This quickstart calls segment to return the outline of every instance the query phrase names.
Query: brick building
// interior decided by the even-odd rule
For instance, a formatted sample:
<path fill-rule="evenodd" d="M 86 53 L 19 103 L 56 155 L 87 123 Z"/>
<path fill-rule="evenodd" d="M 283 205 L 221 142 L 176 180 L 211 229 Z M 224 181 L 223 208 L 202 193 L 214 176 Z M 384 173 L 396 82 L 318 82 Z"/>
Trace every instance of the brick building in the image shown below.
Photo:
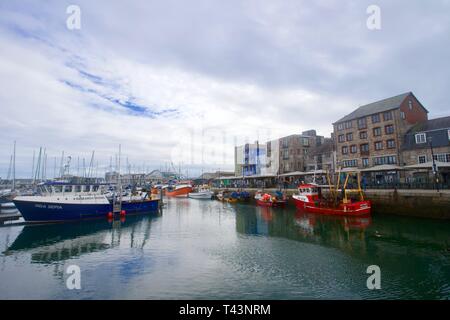
<path fill-rule="evenodd" d="M 308 155 L 306 159 L 306 171 L 320 170 L 333 171 L 335 170 L 336 157 L 335 150 L 335 143 L 333 138 L 324 138 L 323 143 L 322 143 L 311 148 Z"/>
<path fill-rule="evenodd" d="M 411 91 L 403 94 L 365 105 L 358 108 L 348 115 L 333 123 L 336 149 L 337 165 L 343 168 L 357 168 L 368 171 L 373 170 L 375 176 L 382 176 L 376 173 L 377 168 L 384 171 L 391 170 L 394 176 L 396 167 L 403 163 L 402 152 L 403 137 L 410 128 L 418 123 L 426 122 L 428 118 L 428 112 Z M 386 177 L 386 171 L 381 175 Z"/>
<path fill-rule="evenodd" d="M 288 136 L 279 139 L 280 146 L 279 147 L 280 152 L 279 169 L 280 174 L 298 171 L 307 171 L 307 158 L 310 151 L 313 147 L 320 146 L 324 141 L 324 137 L 317 135 L 315 130 L 309 130 L 298 134 Z"/>

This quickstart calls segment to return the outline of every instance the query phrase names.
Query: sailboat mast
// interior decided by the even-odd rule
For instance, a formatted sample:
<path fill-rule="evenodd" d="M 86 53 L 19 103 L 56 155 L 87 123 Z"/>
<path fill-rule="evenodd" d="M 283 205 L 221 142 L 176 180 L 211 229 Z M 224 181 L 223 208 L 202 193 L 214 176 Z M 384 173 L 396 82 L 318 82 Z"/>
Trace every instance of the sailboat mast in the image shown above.
<path fill-rule="evenodd" d="M 16 184 L 15 177 L 15 173 L 16 157 L 16 141 L 14 141 L 13 159 L 13 182 L 12 189 L 14 192 Z"/>

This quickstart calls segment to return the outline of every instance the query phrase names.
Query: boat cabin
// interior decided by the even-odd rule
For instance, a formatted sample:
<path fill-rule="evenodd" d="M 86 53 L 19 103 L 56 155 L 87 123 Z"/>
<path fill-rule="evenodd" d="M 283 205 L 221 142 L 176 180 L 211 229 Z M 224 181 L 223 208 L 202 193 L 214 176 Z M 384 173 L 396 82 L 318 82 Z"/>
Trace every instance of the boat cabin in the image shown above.
<path fill-rule="evenodd" d="M 38 193 L 43 194 L 49 195 L 54 194 L 63 194 L 61 195 L 68 194 L 101 194 L 106 192 L 106 185 L 100 184 L 95 184 L 91 185 L 87 184 L 81 184 L 59 183 L 44 183 L 37 186 Z"/>
<path fill-rule="evenodd" d="M 298 192 L 299 196 L 302 196 L 305 201 L 307 197 L 307 202 L 313 202 L 319 199 L 321 195 L 321 190 L 319 186 L 315 184 L 300 184 L 298 188 Z"/>

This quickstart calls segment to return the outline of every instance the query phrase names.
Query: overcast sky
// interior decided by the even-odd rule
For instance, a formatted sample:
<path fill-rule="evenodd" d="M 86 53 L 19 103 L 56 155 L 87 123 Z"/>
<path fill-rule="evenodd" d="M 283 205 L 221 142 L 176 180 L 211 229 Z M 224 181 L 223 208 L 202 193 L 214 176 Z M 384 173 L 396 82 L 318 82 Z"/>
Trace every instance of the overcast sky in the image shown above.
<path fill-rule="evenodd" d="M 0 1 L 0 148 L 0 177 L 6 178 L 13 142 L 17 141 L 17 176 L 30 177 L 33 151 L 38 152 L 40 146 L 45 147 L 48 155 L 48 177 L 53 174 L 55 156 L 59 165 L 62 150 L 71 157 L 73 171 L 78 158 L 89 162 L 91 151 L 96 150 L 95 160 L 105 169 L 122 144 L 122 164 L 127 160 L 136 167 L 159 168 L 170 162 L 189 170 L 191 175 L 202 170 L 232 169 L 234 145 L 256 140 L 265 141 L 311 129 L 328 137 L 332 129 L 331 123 L 361 105 L 412 90 L 430 112 L 430 118 L 450 115 L 450 105 L 448 95 L 450 72 L 450 1 L 331 1 L 99 1 L 16 1 Z M 366 8 L 373 3 L 381 8 L 381 30 L 368 30 Z M 67 7 L 73 4 L 81 8 L 81 29 L 67 29 Z"/>

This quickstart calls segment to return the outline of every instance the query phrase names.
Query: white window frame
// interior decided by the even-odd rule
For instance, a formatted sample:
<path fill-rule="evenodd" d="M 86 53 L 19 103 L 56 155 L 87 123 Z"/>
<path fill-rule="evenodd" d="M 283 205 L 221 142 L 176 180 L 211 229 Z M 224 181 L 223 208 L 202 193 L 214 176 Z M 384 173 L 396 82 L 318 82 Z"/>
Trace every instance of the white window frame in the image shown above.
<path fill-rule="evenodd" d="M 415 134 L 415 140 L 416 144 L 422 144 L 427 142 L 427 138 L 426 133 L 419 133 Z M 420 137 L 423 137 L 423 139 L 418 138 Z"/>
<path fill-rule="evenodd" d="M 442 153 L 440 154 L 435 154 L 434 157 L 435 159 L 434 160 L 439 162 L 447 162 L 448 154 L 449 153 Z M 441 157 L 441 160 L 438 159 Z M 443 158 L 443 161 L 442 160 Z"/>
<path fill-rule="evenodd" d="M 418 164 L 422 164 L 427 162 L 427 155 L 425 154 L 421 155 L 418 155 L 418 159 L 417 157 L 418 161 L 417 162 Z M 423 162 L 420 161 L 421 158 L 424 158 L 425 161 Z"/>
<path fill-rule="evenodd" d="M 448 138 L 450 141 L 450 129 L 448 129 Z"/>

